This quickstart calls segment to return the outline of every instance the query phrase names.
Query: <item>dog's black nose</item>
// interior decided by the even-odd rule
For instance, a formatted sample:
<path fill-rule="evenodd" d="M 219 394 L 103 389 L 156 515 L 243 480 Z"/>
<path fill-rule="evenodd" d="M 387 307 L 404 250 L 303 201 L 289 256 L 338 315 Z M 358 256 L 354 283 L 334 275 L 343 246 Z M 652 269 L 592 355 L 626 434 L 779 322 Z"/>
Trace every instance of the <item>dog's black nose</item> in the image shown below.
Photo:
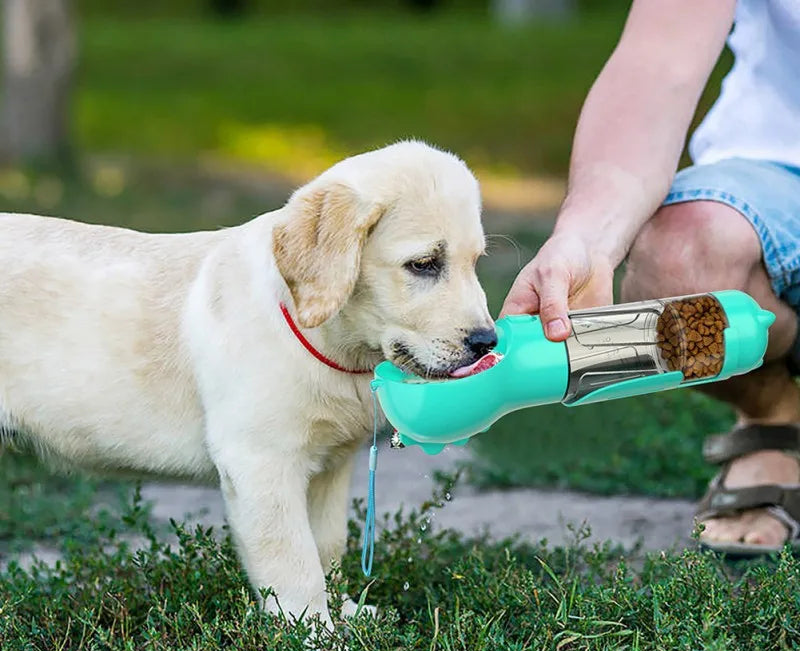
<path fill-rule="evenodd" d="M 497 337 L 495 329 L 478 329 L 471 332 L 465 339 L 465 345 L 474 355 L 477 360 L 493 349 L 497 343 Z"/>

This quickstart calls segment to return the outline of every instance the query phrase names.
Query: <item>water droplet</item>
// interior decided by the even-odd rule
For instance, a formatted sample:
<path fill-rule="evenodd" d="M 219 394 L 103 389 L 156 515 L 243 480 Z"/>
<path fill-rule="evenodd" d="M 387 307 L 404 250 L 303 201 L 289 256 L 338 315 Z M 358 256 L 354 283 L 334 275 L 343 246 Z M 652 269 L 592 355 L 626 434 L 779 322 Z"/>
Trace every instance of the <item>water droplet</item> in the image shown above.
<path fill-rule="evenodd" d="M 408 557 L 407 560 L 408 563 L 412 563 L 413 562 L 413 558 L 412 557 Z"/>
<path fill-rule="evenodd" d="M 417 541 L 416 539 L 417 544 L 421 544 L 422 540 L 421 538 L 417 538 Z"/>
<path fill-rule="evenodd" d="M 409 582 L 405 582 L 403 586 L 404 591 L 406 591 L 408 590 L 410 586 Z"/>
<path fill-rule="evenodd" d="M 420 526 L 421 531 L 425 531 L 427 529 L 427 525 L 424 523 Z"/>
<path fill-rule="evenodd" d="M 445 495 L 445 499 L 448 501 L 450 501 L 452 498 L 451 493 L 447 492 Z"/>

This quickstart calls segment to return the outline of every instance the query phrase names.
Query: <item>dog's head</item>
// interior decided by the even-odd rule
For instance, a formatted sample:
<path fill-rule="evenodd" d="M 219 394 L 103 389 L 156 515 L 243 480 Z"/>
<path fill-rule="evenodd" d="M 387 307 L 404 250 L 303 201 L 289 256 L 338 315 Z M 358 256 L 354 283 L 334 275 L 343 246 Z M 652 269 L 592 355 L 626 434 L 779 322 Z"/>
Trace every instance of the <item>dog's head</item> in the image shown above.
<path fill-rule="evenodd" d="M 344 160 L 295 193 L 287 205 L 287 219 L 277 224 L 273 232 L 273 251 L 277 266 L 293 297 L 299 324 L 312 329 L 337 316 L 344 325 L 348 337 L 358 337 L 358 344 L 383 353 L 391 362 L 424 376 L 441 377 L 480 358 L 495 342 L 495 332 L 474 267 L 486 244 L 480 220 L 480 195 L 477 181 L 462 161 L 454 156 L 418 142 L 404 142 Z"/>

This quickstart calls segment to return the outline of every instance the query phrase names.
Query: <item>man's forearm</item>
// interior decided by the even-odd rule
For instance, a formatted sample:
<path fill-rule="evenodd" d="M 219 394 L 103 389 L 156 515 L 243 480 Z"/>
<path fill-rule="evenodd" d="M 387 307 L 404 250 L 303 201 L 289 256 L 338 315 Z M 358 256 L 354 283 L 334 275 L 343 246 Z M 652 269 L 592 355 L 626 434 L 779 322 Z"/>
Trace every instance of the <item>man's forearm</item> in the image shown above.
<path fill-rule="evenodd" d="M 660 80 L 654 84 L 653 74 L 631 61 L 612 58 L 590 92 L 580 118 L 574 142 L 567 196 L 559 217 L 557 229 L 591 231 L 595 247 L 617 264 L 623 259 L 640 228 L 655 211 L 669 189 L 697 100 L 698 90 Z"/>
<path fill-rule="evenodd" d="M 698 13 L 691 18 L 701 23 L 688 27 L 673 14 L 661 21 L 657 20 L 659 11 L 682 2 L 644 0 L 634 4 L 622 39 L 592 88 L 583 108 L 574 139 L 567 195 L 556 226 L 556 233 L 590 233 L 594 249 L 617 265 L 622 261 L 640 228 L 655 211 L 667 192 L 676 169 L 688 129 L 701 92 L 723 45 L 732 20 L 733 0 L 701 0 L 693 5 Z"/>

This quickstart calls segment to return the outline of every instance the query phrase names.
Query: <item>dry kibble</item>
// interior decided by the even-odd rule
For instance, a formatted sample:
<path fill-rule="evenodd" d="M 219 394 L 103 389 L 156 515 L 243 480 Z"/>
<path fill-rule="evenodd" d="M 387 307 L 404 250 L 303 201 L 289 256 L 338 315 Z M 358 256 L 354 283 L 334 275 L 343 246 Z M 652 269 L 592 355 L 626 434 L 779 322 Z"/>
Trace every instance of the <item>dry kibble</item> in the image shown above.
<path fill-rule="evenodd" d="M 727 319 L 717 299 L 710 296 L 674 300 L 666 304 L 656 326 L 657 346 L 669 371 L 679 370 L 683 373 L 684 379 L 697 379 L 713 377 L 721 371 L 724 359 L 724 343 L 723 332 L 727 325 Z"/>

